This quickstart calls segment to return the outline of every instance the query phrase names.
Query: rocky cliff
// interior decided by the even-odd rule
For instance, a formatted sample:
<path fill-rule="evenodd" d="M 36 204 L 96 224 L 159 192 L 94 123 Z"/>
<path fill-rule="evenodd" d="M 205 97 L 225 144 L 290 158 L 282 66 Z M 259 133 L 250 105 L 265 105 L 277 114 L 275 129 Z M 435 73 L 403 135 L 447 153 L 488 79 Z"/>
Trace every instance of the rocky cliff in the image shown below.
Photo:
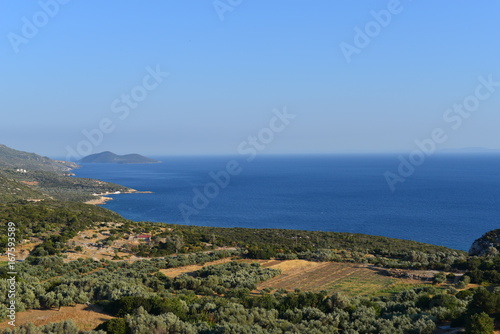
<path fill-rule="evenodd" d="M 496 229 L 487 233 L 480 238 L 475 241 L 471 247 L 469 251 L 469 255 L 482 256 L 500 256 L 500 229 Z"/>

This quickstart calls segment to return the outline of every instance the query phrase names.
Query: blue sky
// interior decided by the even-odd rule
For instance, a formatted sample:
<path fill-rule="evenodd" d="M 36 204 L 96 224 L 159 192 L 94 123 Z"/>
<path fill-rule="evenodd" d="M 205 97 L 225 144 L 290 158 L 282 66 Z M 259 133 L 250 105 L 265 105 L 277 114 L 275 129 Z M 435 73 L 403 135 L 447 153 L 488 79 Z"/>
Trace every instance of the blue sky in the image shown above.
<path fill-rule="evenodd" d="M 88 149 L 94 153 L 109 150 L 119 153 L 135 152 L 153 155 L 186 154 L 237 154 L 239 145 L 266 128 L 274 116 L 273 109 L 285 109 L 297 116 L 266 145 L 263 153 L 320 153 L 408 151 L 415 149 L 415 141 L 427 138 L 435 128 L 443 128 L 450 138 L 438 148 L 481 147 L 500 148 L 500 87 L 496 87 L 455 130 L 443 119 L 446 110 L 474 94 L 481 77 L 500 81 L 498 32 L 500 3 L 492 0 L 475 3 L 471 1 L 438 2 L 432 1 L 306 1 L 292 0 L 144 1 L 48 0 L 34 1 L 0 0 L 0 73 L 2 121 L 0 125 L 0 143 L 16 148 L 52 156 L 66 156 L 69 149 Z M 126 116 L 112 107 L 113 103 L 134 90 L 144 93 L 143 83 L 149 69 L 168 73 Z M 364 33 L 371 27 L 368 45 L 356 44 L 356 26 Z M 348 61 L 340 46 L 347 44 L 358 49 Z M 107 131 L 100 136 L 95 131 L 104 120 Z M 84 131 L 95 134 L 93 143 L 84 135 Z M 373 12 L 378 13 L 382 21 L 376 21 Z M 149 86 L 153 86 L 152 78 L 146 78 Z"/>

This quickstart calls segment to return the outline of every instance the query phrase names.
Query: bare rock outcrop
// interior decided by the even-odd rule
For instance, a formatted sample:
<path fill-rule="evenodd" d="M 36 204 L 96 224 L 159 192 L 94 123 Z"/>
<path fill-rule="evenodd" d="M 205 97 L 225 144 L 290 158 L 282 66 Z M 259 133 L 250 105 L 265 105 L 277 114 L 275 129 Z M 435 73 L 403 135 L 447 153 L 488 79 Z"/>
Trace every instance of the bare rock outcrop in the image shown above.
<path fill-rule="evenodd" d="M 500 256 L 500 229 L 496 229 L 485 234 L 480 238 L 475 241 L 472 245 L 469 251 L 469 255 L 474 256 Z"/>

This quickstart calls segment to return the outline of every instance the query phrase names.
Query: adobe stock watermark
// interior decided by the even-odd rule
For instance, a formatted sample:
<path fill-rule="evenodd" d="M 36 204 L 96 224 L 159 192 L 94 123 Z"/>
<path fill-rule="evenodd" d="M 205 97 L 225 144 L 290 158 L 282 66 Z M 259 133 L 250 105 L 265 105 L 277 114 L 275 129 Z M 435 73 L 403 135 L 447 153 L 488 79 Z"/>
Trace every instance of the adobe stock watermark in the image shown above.
<path fill-rule="evenodd" d="M 126 120 L 130 115 L 132 110 L 137 109 L 141 103 L 149 96 L 149 93 L 157 89 L 160 85 L 170 74 L 166 72 L 161 71 L 159 64 L 154 69 L 148 65 L 145 69 L 146 73 L 142 79 L 141 83 L 131 88 L 129 92 L 121 94 L 121 96 L 112 101 L 110 108 L 115 117 L 122 121 Z M 82 135 L 86 138 L 79 141 L 75 147 L 68 145 L 66 147 L 66 161 L 75 161 L 93 153 L 95 149 L 103 143 L 105 136 L 111 134 L 116 128 L 116 123 L 111 117 L 105 117 L 100 120 L 95 128 L 82 130 Z"/>
<path fill-rule="evenodd" d="M 8 268 L 7 275 L 10 277 L 6 279 L 8 283 L 7 296 L 8 303 L 7 310 L 7 318 L 9 319 L 8 324 L 13 327 L 15 327 L 16 319 L 16 299 L 17 283 L 16 260 L 16 250 L 17 240 L 16 236 L 17 230 L 16 224 L 12 222 L 7 222 L 7 254 L 8 262 L 7 264 Z"/>
<path fill-rule="evenodd" d="M 40 10 L 36 12 L 29 18 L 25 16 L 21 18 L 22 24 L 19 33 L 10 32 L 6 35 L 13 50 L 16 54 L 20 52 L 20 46 L 26 44 L 38 35 L 39 31 L 49 23 L 51 19 L 55 17 L 59 12 L 62 5 L 66 5 L 71 0 L 40 0 L 38 3 Z"/>
<path fill-rule="evenodd" d="M 347 63 L 350 64 L 354 55 L 359 55 L 363 49 L 367 48 L 375 38 L 379 36 L 383 30 L 389 26 L 395 16 L 400 14 L 403 10 L 403 6 L 399 0 L 390 0 L 387 4 L 386 8 L 378 11 L 373 10 L 369 12 L 372 18 L 373 19 L 365 23 L 363 27 L 355 26 L 354 29 L 354 35 L 352 44 L 342 41 L 339 46 L 344 57 Z"/>
<path fill-rule="evenodd" d="M 500 87 L 500 82 L 494 80 L 491 74 L 486 77 L 480 76 L 478 79 L 479 83 L 476 87 L 473 94 L 466 96 L 461 103 L 456 103 L 451 107 L 445 110 L 443 116 L 443 120 L 449 128 L 438 127 L 432 130 L 430 136 L 421 140 L 418 139 L 414 142 L 417 148 L 407 156 L 398 155 L 399 165 L 396 172 L 387 171 L 383 174 L 389 187 L 392 192 L 396 191 L 396 185 L 403 182 L 414 174 L 417 167 L 421 166 L 426 160 L 429 157 L 435 153 L 438 147 L 448 141 L 450 132 L 459 130 L 463 124 L 464 120 L 468 119 L 473 115 L 472 113 L 478 110 L 482 102 L 490 98 L 492 94 L 496 92 L 496 87 Z"/>
<path fill-rule="evenodd" d="M 220 21 L 224 21 L 226 13 L 228 12 L 232 12 L 243 3 L 243 0 L 214 0 L 212 3 L 214 9 L 218 16 L 220 20 Z"/>
<path fill-rule="evenodd" d="M 210 204 L 211 201 L 218 197 L 222 190 L 228 187 L 232 179 L 243 172 L 244 168 L 241 163 L 233 159 L 227 162 L 225 169 L 217 172 L 210 171 L 208 175 L 210 180 L 201 188 L 193 187 L 193 196 L 190 205 L 182 202 L 178 207 L 185 223 L 189 225 L 191 216 L 197 215 Z M 255 134 L 248 137 L 238 145 L 237 151 L 241 156 L 246 157 L 245 162 L 250 163 L 275 140 L 277 134 L 281 133 L 290 125 L 292 120 L 296 118 L 296 115 L 288 113 L 287 108 L 285 107 L 281 110 L 273 109 L 273 116 L 270 120 L 267 126 L 263 128 Z"/>

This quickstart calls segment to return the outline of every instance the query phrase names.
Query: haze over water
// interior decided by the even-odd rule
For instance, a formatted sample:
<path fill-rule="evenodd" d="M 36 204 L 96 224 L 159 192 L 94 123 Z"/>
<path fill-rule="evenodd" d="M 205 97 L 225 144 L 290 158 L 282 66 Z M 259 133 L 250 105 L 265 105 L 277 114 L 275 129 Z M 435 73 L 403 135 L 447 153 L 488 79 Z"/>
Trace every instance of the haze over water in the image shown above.
<path fill-rule="evenodd" d="M 500 155 L 437 155 L 430 158 L 403 183 L 398 184 L 395 192 L 391 192 L 384 177 L 386 170 L 395 171 L 399 165 L 395 155 L 334 155 L 330 156 L 260 156 L 251 163 L 237 156 L 243 169 L 240 175 L 232 177 L 229 185 L 203 209 L 189 217 L 189 222 L 184 219 L 178 205 L 183 203 L 193 207 L 194 188 L 203 191 L 203 187 L 212 180 L 208 173 L 223 170 L 232 157 L 164 157 L 161 164 L 131 165 L 99 164 L 86 164 L 76 171 L 77 176 L 95 178 L 154 193 L 118 195 L 104 206 L 132 220 L 226 227 L 278 228 L 360 233 L 407 239 L 464 250 L 468 250 L 472 242 L 486 232 L 499 227 L 500 217 L 500 179 L 498 175 Z"/>

